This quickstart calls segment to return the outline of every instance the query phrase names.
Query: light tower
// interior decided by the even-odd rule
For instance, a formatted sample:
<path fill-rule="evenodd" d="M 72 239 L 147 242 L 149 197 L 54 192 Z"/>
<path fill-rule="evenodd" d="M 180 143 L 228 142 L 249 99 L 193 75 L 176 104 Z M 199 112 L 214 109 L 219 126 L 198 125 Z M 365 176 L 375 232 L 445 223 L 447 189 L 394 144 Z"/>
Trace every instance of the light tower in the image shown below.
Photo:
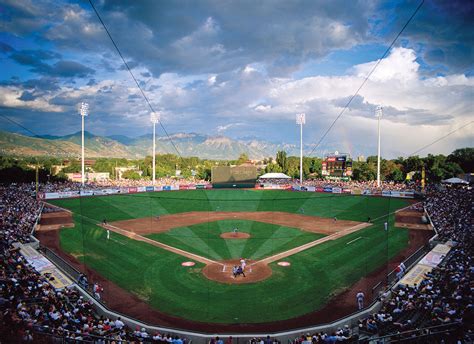
<path fill-rule="evenodd" d="M 296 124 L 300 125 L 300 185 L 302 185 L 303 173 L 303 143 L 302 138 L 303 130 L 303 126 L 305 123 L 305 113 L 299 113 L 301 114 L 296 114 Z"/>
<path fill-rule="evenodd" d="M 152 164 L 153 164 L 152 169 L 152 181 L 153 185 L 155 185 L 156 171 L 155 162 L 156 156 L 155 158 L 156 152 L 156 137 L 155 139 L 156 131 L 156 124 L 159 122 L 160 118 L 159 114 L 152 112 L 150 115 L 150 119 L 153 125 L 153 146 L 152 144 L 153 149 Z"/>
<path fill-rule="evenodd" d="M 378 145 L 377 164 L 377 187 L 380 187 L 380 151 L 381 141 L 380 122 L 383 115 L 383 111 L 381 106 L 378 106 L 376 110 L 376 116 L 378 119 Z"/>
<path fill-rule="evenodd" d="M 82 187 L 84 187 L 85 181 L 85 161 L 84 136 L 84 120 L 87 115 L 88 117 L 88 113 L 89 107 L 88 103 L 82 102 L 80 106 L 80 114 L 82 118 L 82 138 L 82 152 L 81 173 L 81 177 Z"/>

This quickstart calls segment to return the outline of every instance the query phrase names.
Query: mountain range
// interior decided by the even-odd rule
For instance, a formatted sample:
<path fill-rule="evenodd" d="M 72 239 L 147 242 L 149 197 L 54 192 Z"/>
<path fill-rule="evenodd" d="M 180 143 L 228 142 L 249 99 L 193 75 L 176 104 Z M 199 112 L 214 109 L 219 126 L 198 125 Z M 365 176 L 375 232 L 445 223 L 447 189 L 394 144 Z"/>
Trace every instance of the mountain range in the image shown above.
<path fill-rule="evenodd" d="M 156 154 L 168 153 L 177 154 L 177 150 L 182 157 L 196 156 L 203 159 L 229 160 L 238 158 L 240 154 L 245 153 L 251 159 L 261 159 L 265 157 L 275 157 L 277 150 L 284 150 L 290 155 L 299 155 L 299 146 L 283 143 L 279 144 L 257 140 L 252 138 L 237 140 L 222 136 L 212 136 L 194 133 L 176 133 L 169 136 L 156 136 Z M 0 131 L 0 155 L 29 156 L 58 156 L 79 157 L 81 153 L 81 131 L 70 135 L 60 136 L 45 135 L 33 137 L 4 131 Z M 116 135 L 104 137 L 95 135 L 89 132 L 85 132 L 85 157 L 100 157 L 141 158 L 152 154 L 152 135 L 150 134 L 134 138 L 121 135 Z"/>

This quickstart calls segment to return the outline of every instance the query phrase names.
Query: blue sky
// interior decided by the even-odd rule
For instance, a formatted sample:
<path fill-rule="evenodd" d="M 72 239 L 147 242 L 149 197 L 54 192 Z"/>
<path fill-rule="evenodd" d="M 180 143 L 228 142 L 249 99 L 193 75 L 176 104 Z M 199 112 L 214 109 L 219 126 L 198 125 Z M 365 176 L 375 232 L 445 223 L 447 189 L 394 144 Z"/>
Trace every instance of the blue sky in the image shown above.
<path fill-rule="evenodd" d="M 418 5 L 419 1 L 200 1 L 119 1 L 95 0 L 94 4 L 154 107 L 160 111 L 162 122 L 168 132 L 194 132 L 235 138 L 250 137 L 273 142 L 298 143 L 299 131 L 295 123 L 295 113 L 306 112 L 307 122 L 303 132 L 306 144 L 316 143 L 356 90 Z M 95 134 L 139 136 L 150 132 L 149 109 L 103 29 L 88 2 L 0 0 L 0 111 L 38 134 L 62 135 L 77 132 L 81 128 L 76 106 L 82 101 L 90 103 L 90 115 L 87 119 L 87 129 Z M 348 151 L 354 155 L 376 152 L 376 123 L 373 112 L 378 104 L 384 107 L 382 154 L 388 157 L 407 155 L 473 119 L 473 86 L 474 4 L 466 1 L 426 1 L 388 55 L 323 142 L 316 154 L 331 150 Z M 473 146 L 472 126 L 457 132 L 424 152 L 448 153 L 457 147 Z M 25 133 L 22 129 L 0 118 L 0 129 Z"/>

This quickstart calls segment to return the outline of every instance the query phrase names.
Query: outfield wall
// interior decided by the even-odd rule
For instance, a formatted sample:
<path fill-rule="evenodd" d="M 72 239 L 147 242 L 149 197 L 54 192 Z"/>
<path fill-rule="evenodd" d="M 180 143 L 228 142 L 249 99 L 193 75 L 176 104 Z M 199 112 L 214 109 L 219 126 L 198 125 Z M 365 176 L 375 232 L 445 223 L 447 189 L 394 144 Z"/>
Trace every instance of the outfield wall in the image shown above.
<path fill-rule="evenodd" d="M 97 196 L 124 194 L 131 194 L 149 192 L 174 191 L 183 190 L 209 189 L 213 188 L 211 184 L 187 184 L 183 185 L 172 185 L 150 186 L 121 187 L 97 189 L 88 189 L 73 191 L 47 192 L 46 193 L 42 192 L 38 193 L 38 198 L 43 200 L 58 199 L 82 197 Z"/>
<path fill-rule="evenodd" d="M 345 188 L 337 187 L 324 187 L 306 186 L 292 185 L 292 191 L 315 192 L 341 194 L 361 195 L 372 196 L 392 197 L 399 198 L 414 198 L 415 194 L 413 190 L 394 191 L 390 190 L 377 190 L 369 189 L 351 188 L 343 187 Z"/>
<path fill-rule="evenodd" d="M 216 188 L 252 188 L 270 190 L 288 190 L 304 192 L 314 192 L 338 194 L 344 194 L 404 198 L 414 198 L 416 193 L 412 190 L 397 191 L 389 190 L 379 190 L 352 188 L 304 186 L 285 184 L 276 184 L 266 183 L 254 185 L 255 184 L 242 184 L 222 183 L 217 185 L 205 184 L 194 184 L 174 185 L 152 186 L 122 187 L 95 189 L 85 189 L 80 191 L 42 192 L 38 193 L 38 198 L 43 200 L 81 197 L 98 196 L 118 194 L 130 194 L 148 192 L 175 191 L 184 190 L 209 189 Z"/>

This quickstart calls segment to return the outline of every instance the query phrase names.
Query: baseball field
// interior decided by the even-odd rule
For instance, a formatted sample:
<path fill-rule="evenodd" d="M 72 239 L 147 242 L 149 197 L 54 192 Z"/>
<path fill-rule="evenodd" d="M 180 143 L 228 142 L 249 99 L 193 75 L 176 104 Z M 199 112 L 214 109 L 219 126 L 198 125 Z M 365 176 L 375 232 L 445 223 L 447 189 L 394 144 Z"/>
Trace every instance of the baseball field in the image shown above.
<path fill-rule="evenodd" d="M 240 190 L 189 190 L 55 200 L 50 202 L 73 212 L 75 228 L 63 228 L 59 234 L 60 246 L 62 250 L 107 280 L 149 304 L 152 308 L 173 316 L 193 321 L 211 323 L 262 323 L 294 318 L 322 308 L 332 298 L 383 265 L 408 246 L 408 228 L 394 228 L 394 211 L 409 205 L 407 200 L 389 198 L 280 191 Z M 232 268 L 241 258 L 246 258 L 246 277 L 233 278 Z M 388 222 L 388 231 L 384 230 L 384 222 Z"/>

